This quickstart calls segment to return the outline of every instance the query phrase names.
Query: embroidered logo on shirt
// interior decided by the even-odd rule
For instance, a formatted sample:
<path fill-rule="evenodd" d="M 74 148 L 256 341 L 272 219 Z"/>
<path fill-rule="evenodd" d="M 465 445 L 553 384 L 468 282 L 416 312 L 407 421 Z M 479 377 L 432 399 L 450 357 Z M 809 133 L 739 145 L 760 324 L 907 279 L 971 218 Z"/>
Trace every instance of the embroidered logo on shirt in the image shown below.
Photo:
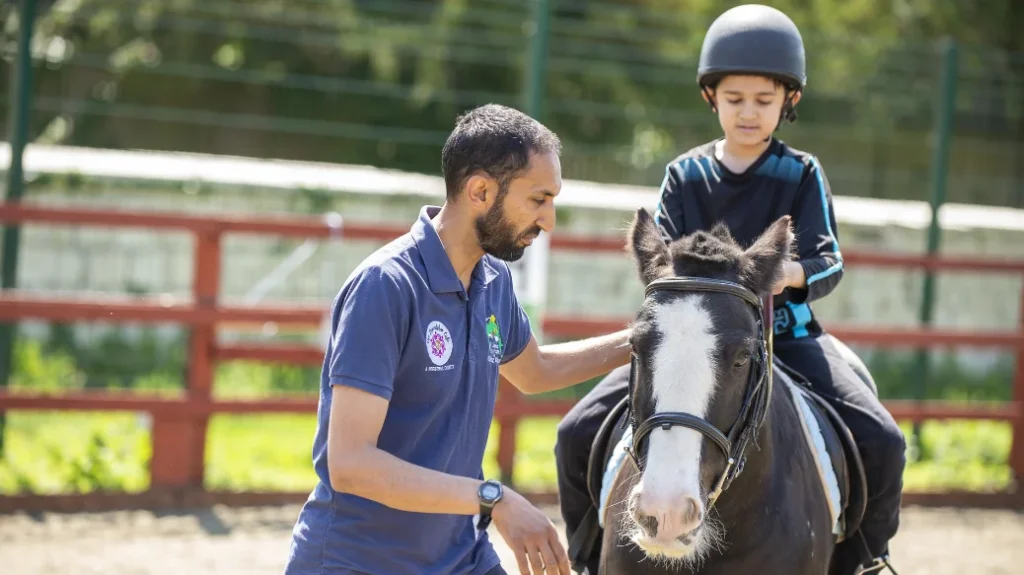
<path fill-rule="evenodd" d="M 492 363 L 500 363 L 502 356 L 504 347 L 499 328 L 495 317 L 492 313 L 487 320 L 486 328 L 486 332 L 489 346 L 488 361 Z"/>
<path fill-rule="evenodd" d="M 448 328 L 442 323 L 438 321 L 433 321 L 428 326 L 426 332 L 426 344 L 428 355 L 432 363 L 437 366 L 441 366 L 447 363 L 451 356 L 453 345 L 452 339 Z"/>

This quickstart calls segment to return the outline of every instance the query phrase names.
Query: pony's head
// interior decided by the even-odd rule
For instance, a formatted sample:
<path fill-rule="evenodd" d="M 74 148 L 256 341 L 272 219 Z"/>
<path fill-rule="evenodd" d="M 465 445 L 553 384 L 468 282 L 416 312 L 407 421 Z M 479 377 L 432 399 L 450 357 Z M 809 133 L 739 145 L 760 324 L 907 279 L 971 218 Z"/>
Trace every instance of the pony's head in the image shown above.
<path fill-rule="evenodd" d="M 730 292 L 678 289 L 660 289 L 650 292 L 634 321 L 631 342 L 635 359 L 630 398 L 634 425 L 670 412 L 701 420 L 728 434 L 741 412 L 753 369 L 758 369 L 763 343 L 751 302 Z M 683 424 L 649 426 L 649 433 L 638 434 L 634 454 L 641 467 L 641 476 L 629 495 L 627 512 L 624 518 L 633 541 L 652 557 L 685 560 L 699 559 L 714 543 L 716 531 L 705 524 L 709 496 L 726 469 L 728 457 L 705 433 Z M 648 211 L 639 209 L 629 231 L 629 244 L 643 284 L 678 277 L 725 281 L 734 292 L 750 292 L 749 299 L 771 296 L 773 287 L 783 276 L 783 263 L 790 258 L 794 238 L 788 216 L 778 219 L 746 250 L 736 243 L 726 227 L 720 224 L 708 232 L 700 231 L 666 245 Z"/>

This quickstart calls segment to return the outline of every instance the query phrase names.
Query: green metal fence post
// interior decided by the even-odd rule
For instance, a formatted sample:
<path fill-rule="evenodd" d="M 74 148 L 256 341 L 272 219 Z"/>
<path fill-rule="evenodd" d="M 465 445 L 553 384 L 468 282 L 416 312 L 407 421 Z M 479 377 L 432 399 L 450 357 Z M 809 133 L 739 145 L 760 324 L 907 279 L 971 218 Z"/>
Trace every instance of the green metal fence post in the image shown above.
<path fill-rule="evenodd" d="M 528 38 L 527 57 L 524 69 L 522 99 L 522 111 L 538 121 L 543 121 L 543 109 L 550 28 L 551 0 L 531 0 L 529 16 L 526 29 Z M 520 299 L 538 338 L 542 338 L 542 317 L 547 284 L 548 246 L 549 234 L 542 234 L 526 253 L 518 268 L 526 273 L 525 291 Z M 502 481 L 514 486 L 514 476 L 513 472 L 516 448 L 516 438 L 519 415 L 513 414 L 499 418 L 499 438 L 497 458 Z M 503 395 L 498 399 L 513 406 L 521 400 L 510 385 L 503 385 L 502 389 L 512 394 L 507 397 Z"/>
<path fill-rule="evenodd" d="M 931 219 L 927 237 L 927 253 L 932 256 L 940 251 L 941 229 L 939 222 L 939 211 L 946 199 L 949 167 L 950 143 L 955 112 L 958 72 L 958 47 L 954 40 L 947 38 L 942 43 L 942 64 L 941 83 L 935 117 L 935 128 L 933 134 L 933 153 L 930 177 L 931 183 Z M 933 320 L 935 292 L 935 277 L 932 271 L 926 269 L 923 282 L 920 315 L 921 327 L 931 326 Z M 930 371 L 928 351 L 922 349 L 917 351 L 916 362 L 917 381 L 916 392 L 917 400 L 924 400 Z M 926 455 L 921 448 L 921 432 L 920 423 L 914 423 L 914 442 L 918 449 L 919 457 L 923 459 Z"/>
<path fill-rule="evenodd" d="M 24 181 L 22 161 L 24 149 L 28 138 L 28 126 L 31 109 L 32 80 L 31 41 L 35 18 L 36 0 L 19 0 L 19 28 L 16 63 L 11 82 L 11 106 L 9 110 L 10 143 L 10 164 L 7 171 L 6 192 L 5 202 L 18 202 L 24 191 Z M 0 265 L 0 287 L 7 289 L 15 287 L 20 237 L 20 227 L 16 225 L 4 226 L 2 254 Z M 0 327 L 0 387 L 7 387 L 12 366 L 13 346 L 16 333 L 16 323 L 2 323 Z M 0 456 L 3 452 L 6 418 L 0 411 Z"/>
<path fill-rule="evenodd" d="M 551 0 L 532 0 L 529 27 L 530 36 L 527 65 L 525 69 L 524 88 L 523 94 L 524 100 L 524 113 L 542 122 L 548 52 L 550 34 Z"/>

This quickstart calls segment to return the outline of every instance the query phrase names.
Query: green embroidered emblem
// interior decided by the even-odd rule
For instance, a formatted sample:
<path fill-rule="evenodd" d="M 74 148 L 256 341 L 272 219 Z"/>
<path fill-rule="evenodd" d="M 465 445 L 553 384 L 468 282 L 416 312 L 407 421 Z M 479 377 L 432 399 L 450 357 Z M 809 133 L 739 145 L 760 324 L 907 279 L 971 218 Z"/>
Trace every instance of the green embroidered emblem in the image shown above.
<path fill-rule="evenodd" d="M 492 313 L 487 319 L 486 332 L 489 345 L 489 349 L 488 360 L 494 363 L 500 363 L 503 352 L 503 343 L 498 325 L 495 317 Z"/>

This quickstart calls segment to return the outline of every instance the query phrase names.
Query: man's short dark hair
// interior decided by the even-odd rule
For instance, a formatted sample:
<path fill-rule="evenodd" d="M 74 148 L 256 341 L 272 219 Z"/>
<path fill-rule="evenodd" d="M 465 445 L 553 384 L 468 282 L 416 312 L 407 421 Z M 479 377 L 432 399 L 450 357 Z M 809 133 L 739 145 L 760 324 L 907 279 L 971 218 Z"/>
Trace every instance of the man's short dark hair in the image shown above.
<path fill-rule="evenodd" d="M 478 172 L 485 172 L 499 182 L 499 196 L 504 195 L 510 182 L 526 171 L 531 154 L 561 153 L 561 145 L 557 136 L 542 124 L 516 109 L 496 104 L 488 104 L 476 108 L 457 118 L 455 128 L 449 136 L 442 151 L 442 168 L 448 201 L 456 200 L 467 179 Z"/>

